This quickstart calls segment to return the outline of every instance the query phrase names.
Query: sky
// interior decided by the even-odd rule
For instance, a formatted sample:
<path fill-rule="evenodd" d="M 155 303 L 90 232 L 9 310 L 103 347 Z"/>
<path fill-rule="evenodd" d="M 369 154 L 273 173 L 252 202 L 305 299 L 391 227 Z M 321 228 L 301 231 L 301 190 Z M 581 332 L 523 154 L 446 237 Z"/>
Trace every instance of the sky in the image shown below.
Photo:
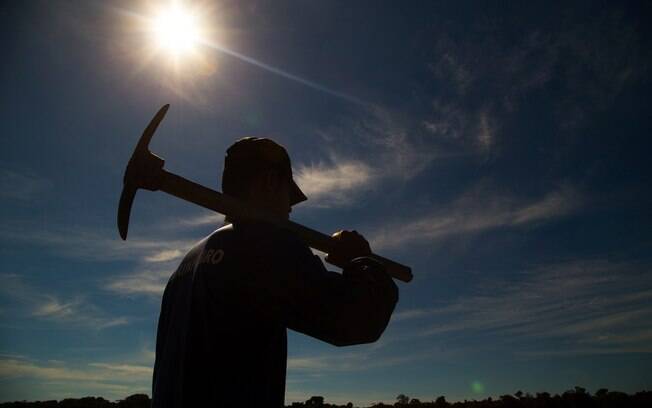
<path fill-rule="evenodd" d="M 93 395 L 113 400 L 150 390 L 157 321 L 163 287 L 187 249 L 222 224 L 223 217 L 159 192 L 139 192 L 133 205 L 128 241 L 120 240 L 115 220 L 125 166 L 143 129 L 162 104 L 172 104 L 149 147 L 166 160 L 165 169 L 218 190 L 225 149 L 241 136 L 268 136 L 288 148 L 296 180 L 310 199 L 293 208 L 292 219 L 324 232 L 355 228 L 367 238 L 375 252 L 413 267 L 414 281 L 398 284 L 401 297 L 387 329 L 377 343 L 339 348 L 290 331 L 286 404 L 320 394 L 330 402 L 364 405 L 379 401 L 392 402 L 401 393 L 427 401 L 444 394 L 448 400 L 477 399 L 523 391 L 559 393 L 578 385 L 592 392 L 602 388 L 631 392 L 652 388 L 652 287 L 651 90 L 650 2 L 501 2 L 187 1 L 182 5 L 193 13 L 198 32 L 189 50 L 172 52 L 151 25 L 168 1 L 62 1 L 3 2 L 0 8 L 0 142 L 0 401 L 57 399 Z"/>

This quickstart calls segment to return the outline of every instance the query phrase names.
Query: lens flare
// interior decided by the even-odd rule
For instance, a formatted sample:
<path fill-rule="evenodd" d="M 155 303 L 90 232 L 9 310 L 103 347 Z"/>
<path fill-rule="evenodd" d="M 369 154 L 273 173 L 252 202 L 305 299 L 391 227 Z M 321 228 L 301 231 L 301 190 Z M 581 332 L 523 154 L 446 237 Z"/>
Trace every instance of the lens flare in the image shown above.
<path fill-rule="evenodd" d="M 163 10 L 153 19 L 152 26 L 152 30 L 156 41 L 160 47 L 174 54 L 181 54 L 192 50 L 199 40 L 199 35 L 198 22 L 196 16 L 189 11 L 185 9 L 179 4 L 172 4 L 167 9 Z"/>
<path fill-rule="evenodd" d="M 476 394 L 480 394 L 484 393 L 485 389 L 485 388 L 484 384 L 479 381 L 474 381 L 471 385 L 472 392 Z"/>

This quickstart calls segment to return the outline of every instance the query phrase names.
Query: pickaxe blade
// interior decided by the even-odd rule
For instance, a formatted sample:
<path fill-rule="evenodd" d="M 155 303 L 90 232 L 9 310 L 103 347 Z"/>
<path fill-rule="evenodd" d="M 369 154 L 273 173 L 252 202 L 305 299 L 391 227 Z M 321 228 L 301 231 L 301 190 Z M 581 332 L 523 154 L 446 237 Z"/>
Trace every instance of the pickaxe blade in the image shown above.
<path fill-rule="evenodd" d="M 126 240 L 127 236 L 129 223 L 130 213 L 132 205 L 135 195 L 137 191 L 137 187 L 130 185 L 125 184 L 122 191 L 119 204 L 118 217 L 118 227 L 120 235 L 123 240 Z"/>
<path fill-rule="evenodd" d="M 144 188 L 152 190 L 157 190 L 157 174 L 156 169 L 162 169 L 163 165 L 163 160 L 150 152 L 148 147 L 152 137 L 168 110 L 170 105 L 166 104 L 160 108 L 144 131 L 129 161 L 123 180 L 124 184 L 120 199 L 118 213 L 118 227 L 121 238 L 126 241 L 128 230 L 131 207 L 138 188 Z M 145 171 L 150 169 L 155 171 Z"/>

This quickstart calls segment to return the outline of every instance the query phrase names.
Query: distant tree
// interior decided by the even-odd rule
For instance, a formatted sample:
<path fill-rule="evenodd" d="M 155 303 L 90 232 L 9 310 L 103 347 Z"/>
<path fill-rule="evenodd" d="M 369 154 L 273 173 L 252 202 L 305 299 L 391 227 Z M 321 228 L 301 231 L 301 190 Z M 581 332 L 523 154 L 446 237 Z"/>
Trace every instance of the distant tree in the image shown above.
<path fill-rule="evenodd" d="M 144 394 L 133 394 L 118 402 L 117 406 L 120 408 L 149 408 L 151 405 L 151 401 L 148 395 Z"/>
<path fill-rule="evenodd" d="M 515 398 L 511 395 L 503 395 L 499 397 L 503 407 L 515 407 L 520 405 L 519 400 Z"/>
<path fill-rule="evenodd" d="M 324 397 L 320 396 L 312 396 L 310 399 L 305 402 L 305 406 L 310 407 L 322 407 L 324 404 Z"/>
<path fill-rule="evenodd" d="M 38 408 L 58 408 L 58 401 L 54 400 L 48 400 L 50 401 L 45 401 L 41 402 L 38 404 Z M 110 405 L 106 405 L 109 406 L 110 406 L 111 403 L 108 401 L 105 402 Z"/>
<path fill-rule="evenodd" d="M 445 397 L 442 395 L 440 395 L 435 401 L 435 408 L 445 408 L 448 406 L 448 402 L 446 401 L 446 397 Z"/>
<path fill-rule="evenodd" d="M 586 389 L 582 387 L 578 386 L 575 386 L 574 388 L 575 394 L 584 395 L 582 394 L 587 394 Z"/>
<path fill-rule="evenodd" d="M 78 399 L 84 408 L 108 408 L 112 406 L 112 403 L 105 399 L 100 397 L 86 397 Z"/>
<path fill-rule="evenodd" d="M 608 392 L 609 392 L 607 388 L 601 388 L 596 391 L 595 396 L 598 398 L 603 398 L 607 396 Z"/>
<path fill-rule="evenodd" d="M 546 400 L 550 399 L 551 395 L 547 392 L 541 392 L 543 393 L 538 393 L 536 394 L 536 398 L 540 400 Z"/>
<path fill-rule="evenodd" d="M 639 407 L 648 407 L 652 406 L 652 391 L 643 391 L 635 394 L 633 397 L 629 398 L 633 403 L 631 405 Z"/>
<path fill-rule="evenodd" d="M 400 405 L 404 405 L 409 403 L 409 397 L 404 394 L 400 394 L 396 397 L 397 403 L 395 404 Z"/>
<path fill-rule="evenodd" d="M 626 406 L 628 405 L 630 399 L 628 395 L 622 392 L 616 391 L 610 391 L 606 397 L 605 406 L 611 407 Z"/>
<path fill-rule="evenodd" d="M 409 403 L 411 405 L 421 405 L 421 401 L 420 400 L 416 398 L 412 398 Z"/>
<path fill-rule="evenodd" d="M 42 407 L 49 406 L 56 406 L 59 408 L 106 408 L 111 407 L 112 404 L 108 401 L 100 397 L 84 397 L 79 399 L 75 398 L 67 398 L 62 400 L 56 405 L 51 405 L 51 401 L 46 405 L 42 405 L 39 402 L 36 406 Z"/>
<path fill-rule="evenodd" d="M 435 407 L 438 408 L 444 408 L 449 406 L 449 404 L 446 400 L 444 396 L 440 396 L 436 399 L 435 403 Z"/>
<path fill-rule="evenodd" d="M 520 390 L 518 391 L 514 394 L 517 398 L 521 399 L 523 396 L 523 392 Z"/>

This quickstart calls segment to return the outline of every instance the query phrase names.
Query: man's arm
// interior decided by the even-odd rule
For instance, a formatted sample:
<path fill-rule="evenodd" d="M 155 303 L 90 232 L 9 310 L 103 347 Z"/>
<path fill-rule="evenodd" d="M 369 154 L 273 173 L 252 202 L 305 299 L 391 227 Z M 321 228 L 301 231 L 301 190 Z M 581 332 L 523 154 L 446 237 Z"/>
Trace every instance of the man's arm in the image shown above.
<path fill-rule="evenodd" d="M 381 264 L 364 256 L 371 252 L 368 243 L 359 234 L 346 231 L 333 235 L 340 243 L 327 259 L 337 259 L 338 263 L 345 265 L 342 274 L 327 271 L 319 258 L 311 253 L 305 245 L 294 245 L 294 254 L 288 254 L 295 262 L 290 261 L 291 275 L 287 282 L 290 286 L 283 313 L 289 328 L 338 346 L 375 342 L 386 328 L 398 298 L 398 289 Z"/>

